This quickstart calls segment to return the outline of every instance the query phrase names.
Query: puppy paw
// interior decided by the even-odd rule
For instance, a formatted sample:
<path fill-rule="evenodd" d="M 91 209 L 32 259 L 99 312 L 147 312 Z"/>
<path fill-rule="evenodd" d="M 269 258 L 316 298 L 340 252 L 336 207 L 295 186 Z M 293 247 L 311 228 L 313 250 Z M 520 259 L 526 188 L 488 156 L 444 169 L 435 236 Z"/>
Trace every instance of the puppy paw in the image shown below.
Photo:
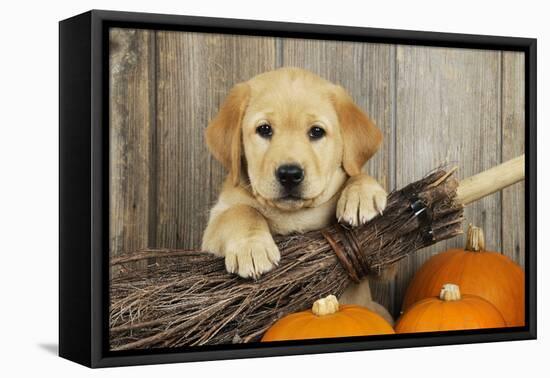
<path fill-rule="evenodd" d="M 259 233 L 240 239 L 231 240 L 226 243 L 225 250 L 225 263 L 227 271 L 231 273 L 235 273 L 244 278 L 257 278 L 262 274 L 269 271 L 279 263 L 280 257 L 280 253 L 270 233 Z"/>
<path fill-rule="evenodd" d="M 372 219 L 377 215 L 382 213 L 386 206 L 387 198 L 387 193 L 375 180 L 367 176 L 362 175 L 357 177 L 353 177 L 343 190 L 337 205 L 337 209 L 336 214 L 338 222 L 347 224 L 354 227 L 364 224 Z"/>

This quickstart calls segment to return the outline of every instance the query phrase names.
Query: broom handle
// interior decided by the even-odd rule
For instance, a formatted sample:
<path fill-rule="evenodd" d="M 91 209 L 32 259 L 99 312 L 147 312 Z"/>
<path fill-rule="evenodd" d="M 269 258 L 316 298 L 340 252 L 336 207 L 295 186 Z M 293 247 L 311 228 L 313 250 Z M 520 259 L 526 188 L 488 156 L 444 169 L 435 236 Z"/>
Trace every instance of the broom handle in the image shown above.
<path fill-rule="evenodd" d="M 475 201 L 524 179 L 525 175 L 525 154 L 517 157 L 485 171 L 460 181 L 457 191 L 457 201 L 465 205 Z"/>

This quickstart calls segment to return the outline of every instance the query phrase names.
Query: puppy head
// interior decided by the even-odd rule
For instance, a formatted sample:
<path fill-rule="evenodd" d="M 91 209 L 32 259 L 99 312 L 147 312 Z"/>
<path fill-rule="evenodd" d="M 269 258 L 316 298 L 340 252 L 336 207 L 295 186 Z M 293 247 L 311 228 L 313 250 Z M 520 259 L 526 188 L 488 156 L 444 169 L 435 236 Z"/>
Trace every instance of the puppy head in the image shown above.
<path fill-rule="evenodd" d="M 294 210 L 304 207 L 317 206 L 332 197 L 339 189 L 332 184 L 342 169 L 350 176 L 359 174 L 364 163 L 376 152 L 382 141 L 382 134 L 363 112 L 355 104 L 345 90 L 307 71 L 294 68 L 285 68 L 261 74 L 244 83 L 238 84 L 232 89 L 217 115 L 206 130 L 206 142 L 214 156 L 229 170 L 234 185 L 239 184 L 244 158 L 251 191 L 260 202 L 284 210 Z"/>

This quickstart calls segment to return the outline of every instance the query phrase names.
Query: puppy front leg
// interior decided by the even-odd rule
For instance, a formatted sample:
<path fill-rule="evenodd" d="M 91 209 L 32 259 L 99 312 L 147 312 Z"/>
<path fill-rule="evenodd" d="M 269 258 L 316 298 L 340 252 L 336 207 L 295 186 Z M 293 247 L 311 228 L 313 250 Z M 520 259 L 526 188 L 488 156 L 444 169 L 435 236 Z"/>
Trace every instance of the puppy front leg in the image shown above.
<path fill-rule="evenodd" d="M 387 200 L 387 196 L 386 192 L 376 180 L 366 174 L 363 173 L 349 178 L 341 195 L 337 205 L 337 217 L 338 221 L 355 227 L 362 225 L 369 221 L 377 215 L 382 213 L 386 206 Z M 369 277 L 375 279 L 385 281 L 391 280 L 395 277 L 397 270 L 397 263 Z"/>
<path fill-rule="evenodd" d="M 345 186 L 338 202 L 336 215 L 339 222 L 343 222 L 354 227 L 362 225 L 369 221 L 377 215 L 382 213 L 386 206 L 387 198 L 387 194 L 380 184 L 373 178 L 363 173 L 358 175 L 350 177 Z M 381 305 L 373 301 L 369 283 L 369 278 L 375 277 L 369 276 L 359 283 L 349 285 L 340 298 L 341 302 L 345 304 L 357 304 L 368 308 L 376 312 L 393 325 L 393 319 L 387 310 Z M 386 280 L 393 278 L 396 270 L 393 266 L 391 269 L 382 272 L 375 278 Z"/>
<path fill-rule="evenodd" d="M 346 183 L 338 202 L 336 215 L 339 222 L 344 222 L 354 227 L 364 224 L 369 221 L 377 215 L 382 213 L 386 206 L 387 196 L 386 192 L 378 182 L 373 178 L 363 173 L 350 177 Z"/>
<path fill-rule="evenodd" d="M 394 322 L 394 319 L 386 308 L 373 300 L 368 276 L 359 283 L 351 283 L 342 294 L 339 299 L 340 304 L 350 304 L 359 305 L 367 308 L 383 317 L 385 320 L 393 326 Z"/>
<path fill-rule="evenodd" d="M 225 257 L 226 270 L 231 273 L 236 273 L 240 276 L 246 278 L 250 277 L 255 278 L 268 271 L 278 264 L 280 257 L 280 253 L 274 241 L 265 218 L 255 209 L 246 205 L 235 205 L 219 213 L 212 215 L 203 236 L 202 249 Z"/>

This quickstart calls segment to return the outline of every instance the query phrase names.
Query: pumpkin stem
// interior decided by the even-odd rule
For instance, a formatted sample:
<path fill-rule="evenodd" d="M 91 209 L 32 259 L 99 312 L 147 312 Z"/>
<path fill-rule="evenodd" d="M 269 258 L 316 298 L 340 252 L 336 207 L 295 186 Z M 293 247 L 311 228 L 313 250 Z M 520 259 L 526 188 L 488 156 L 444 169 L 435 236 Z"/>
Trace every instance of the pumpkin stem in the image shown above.
<path fill-rule="evenodd" d="M 339 309 L 339 304 L 337 298 L 333 295 L 329 295 L 326 297 L 318 300 L 313 303 L 312 310 L 313 314 L 318 315 L 316 316 L 328 315 L 336 313 Z"/>
<path fill-rule="evenodd" d="M 461 295 L 460 290 L 458 285 L 454 284 L 444 284 L 440 292 L 439 298 L 444 301 L 456 301 L 461 299 Z"/>
<path fill-rule="evenodd" d="M 471 224 L 469 224 L 467 234 L 465 250 L 478 252 L 485 250 L 485 240 L 483 230 L 479 227 L 474 226 Z"/>

